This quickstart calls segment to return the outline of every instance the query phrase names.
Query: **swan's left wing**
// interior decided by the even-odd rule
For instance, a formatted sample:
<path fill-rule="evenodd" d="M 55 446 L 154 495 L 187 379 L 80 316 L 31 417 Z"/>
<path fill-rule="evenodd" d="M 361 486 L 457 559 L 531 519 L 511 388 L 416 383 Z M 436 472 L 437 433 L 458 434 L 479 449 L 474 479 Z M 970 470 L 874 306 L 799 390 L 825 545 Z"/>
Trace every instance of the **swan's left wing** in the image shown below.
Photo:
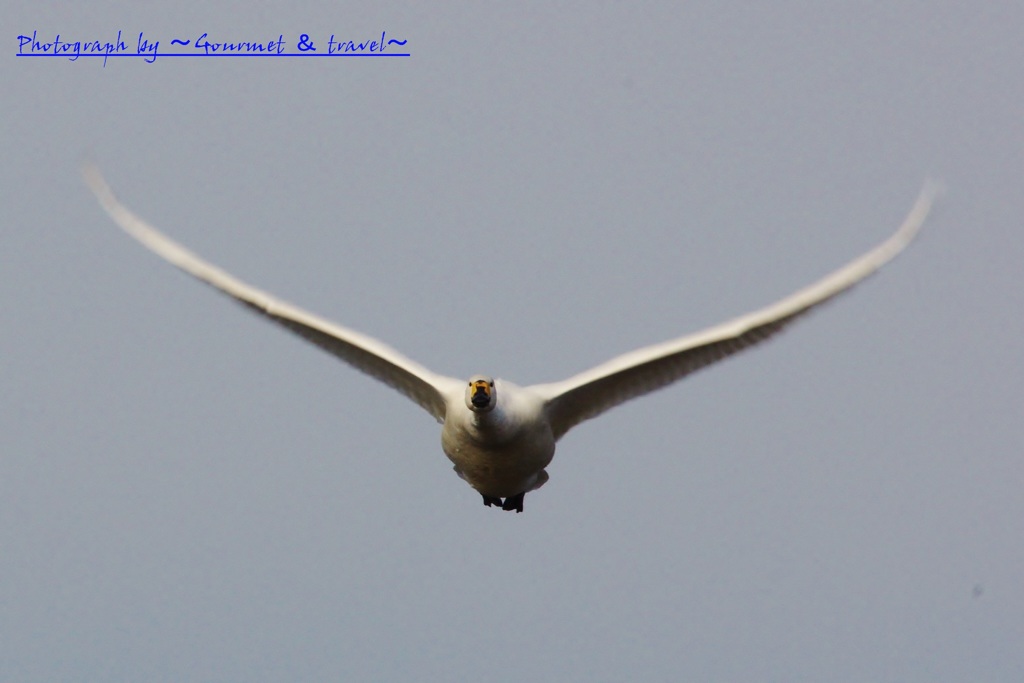
<path fill-rule="evenodd" d="M 862 281 L 899 253 L 912 239 L 925 220 L 938 190 L 937 185 L 927 184 L 901 226 L 891 237 L 870 251 L 817 282 L 765 308 L 691 335 L 631 352 L 563 381 L 530 387 L 546 399 L 546 409 L 556 440 L 580 422 L 594 417 L 626 401 L 666 386 L 693 372 L 767 339 L 780 331 L 796 319 Z"/>
<path fill-rule="evenodd" d="M 86 180 L 104 209 L 124 231 L 171 264 L 233 298 L 257 313 L 279 324 L 336 356 L 361 371 L 394 388 L 424 408 L 440 422 L 444 421 L 446 410 L 445 396 L 454 393 L 460 395 L 462 383 L 458 380 L 434 373 L 379 341 L 368 336 L 333 323 L 277 298 L 245 283 L 174 242 L 119 203 L 97 168 L 90 166 L 83 171 Z"/>

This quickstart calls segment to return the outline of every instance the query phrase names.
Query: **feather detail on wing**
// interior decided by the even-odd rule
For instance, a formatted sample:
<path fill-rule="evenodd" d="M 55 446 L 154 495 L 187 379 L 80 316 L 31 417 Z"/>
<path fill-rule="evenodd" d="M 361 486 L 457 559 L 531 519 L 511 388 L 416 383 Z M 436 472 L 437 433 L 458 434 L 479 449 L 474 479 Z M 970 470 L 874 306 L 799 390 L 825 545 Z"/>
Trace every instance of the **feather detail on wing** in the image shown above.
<path fill-rule="evenodd" d="M 84 177 L 105 211 L 126 232 L 156 254 L 180 269 L 235 299 L 252 310 L 306 339 L 365 373 L 394 388 L 421 406 L 442 423 L 446 412 L 444 394 L 462 386 L 458 380 L 435 374 L 375 339 L 333 323 L 274 297 L 245 283 L 201 258 L 164 235 L 119 203 L 96 167 L 90 166 L 83 170 Z"/>
<path fill-rule="evenodd" d="M 547 399 L 546 409 L 556 440 L 580 422 L 594 417 L 626 401 L 664 387 L 698 370 L 770 338 L 798 318 L 862 281 L 898 254 L 913 238 L 923 223 L 939 190 L 939 185 L 928 183 L 901 226 L 891 237 L 870 251 L 815 283 L 769 306 L 691 335 L 636 350 L 618 357 L 564 381 L 530 387 Z"/>

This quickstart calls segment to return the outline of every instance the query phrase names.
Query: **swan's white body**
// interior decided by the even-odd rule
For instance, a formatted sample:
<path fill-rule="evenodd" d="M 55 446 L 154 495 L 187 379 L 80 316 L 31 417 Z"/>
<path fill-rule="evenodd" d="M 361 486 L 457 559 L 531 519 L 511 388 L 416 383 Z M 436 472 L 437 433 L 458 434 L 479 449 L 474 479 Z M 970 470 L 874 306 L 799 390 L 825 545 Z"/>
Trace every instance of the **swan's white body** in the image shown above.
<path fill-rule="evenodd" d="M 926 218 L 937 189 L 927 186 L 898 230 L 883 243 L 823 279 L 767 307 L 697 333 L 630 352 L 563 381 L 525 387 L 479 375 L 467 382 L 433 373 L 375 339 L 327 321 L 246 284 L 178 245 L 119 203 L 96 168 L 86 168 L 85 177 L 104 209 L 122 229 L 165 260 L 408 396 L 442 424 L 442 447 L 460 476 L 482 495 L 485 503 L 521 512 L 525 493 L 542 485 L 548 478 L 545 468 L 553 457 L 556 441 L 574 426 L 628 400 L 663 387 L 703 367 L 772 336 L 800 316 L 862 281 L 900 252 L 910 242 Z"/>

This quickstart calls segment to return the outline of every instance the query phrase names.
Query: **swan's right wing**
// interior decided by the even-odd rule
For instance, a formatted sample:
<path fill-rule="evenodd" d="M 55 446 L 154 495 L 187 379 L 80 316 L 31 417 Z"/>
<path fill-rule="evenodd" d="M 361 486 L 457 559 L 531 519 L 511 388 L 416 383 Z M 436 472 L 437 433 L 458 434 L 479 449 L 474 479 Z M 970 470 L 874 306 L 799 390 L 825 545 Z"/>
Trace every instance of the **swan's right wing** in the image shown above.
<path fill-rule="evenodd" d="M 556 439 L 581 422 L 596 416 L 624 402 L 666 386 L 704 367 L 770 338 L 798 318 L 862 281 L 895 256 L 909 243 L 925 220 L 938 189 L 937 185 L 927 185 L 900 228 L 888 239 L 870 251 L 815 283 L 767 307 L 697 333 L 630 352 L 561 382 L 530 387 L 546 399 L 546 411 Z"/>
<path fill-rule="evenodd" d="M 84 169 L 84 176 L 103 208 L 123 230 L 156 254 L 180 269 L 235 299 L 257 313 L 288 329 L 329 352 L 361 371 L 389 385 L 417 403 L 440 422 L 444 421 L 446 410 L 445 395 L 461 390 L 461 381 L 434 373 L 373 338 L 335 324 L 274 297 L 241 281 L 181 246 L 138 217 L 118 201 L 97 169 L 91 166 Z"/>

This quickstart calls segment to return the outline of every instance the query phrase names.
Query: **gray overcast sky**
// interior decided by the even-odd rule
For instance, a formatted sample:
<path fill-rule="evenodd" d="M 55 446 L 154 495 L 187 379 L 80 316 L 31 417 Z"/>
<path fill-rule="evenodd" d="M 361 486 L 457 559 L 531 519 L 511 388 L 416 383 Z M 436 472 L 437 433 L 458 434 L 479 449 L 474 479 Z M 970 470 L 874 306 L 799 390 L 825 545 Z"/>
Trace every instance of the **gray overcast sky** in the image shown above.
<path fill-rule="evenodd" d="M 0 379 L 0 681 L 599 680 L 787 681 L 1019 681 L 1024 679 L 1024 367 L 1021 362 L 1024 243 L 1024 3 L 896 2 L 880 3 L 518 3 L 484 9 L 480 3 L 169 3 L 8 3 L 4 60 Z M 671 338 L 774 301 L 865 251 L 896 228 L 928 175 L 949 188 L 917 243 L 876 277 L 771 343 L 579 427 L 560 443 L 549 481 L 518 516 L 484 508 L 441 453 L 438 427 L 419 407 L 173 270 L 123 235 L 98 208 L 77 173 L 83 158 L 95 159 L 126 204 L 193 249 L 257 286 L 389 343 L 434 370 L 460 377 L 484 371 L 522 384 L 560 379 L 634 347 Z M 15 59 L 17 34 L 111 40 L 118 30 L 162 41 L 180 36 L 235 40 L 387 34 L 408 40 L 411 59 L 110 60 Z"/>

